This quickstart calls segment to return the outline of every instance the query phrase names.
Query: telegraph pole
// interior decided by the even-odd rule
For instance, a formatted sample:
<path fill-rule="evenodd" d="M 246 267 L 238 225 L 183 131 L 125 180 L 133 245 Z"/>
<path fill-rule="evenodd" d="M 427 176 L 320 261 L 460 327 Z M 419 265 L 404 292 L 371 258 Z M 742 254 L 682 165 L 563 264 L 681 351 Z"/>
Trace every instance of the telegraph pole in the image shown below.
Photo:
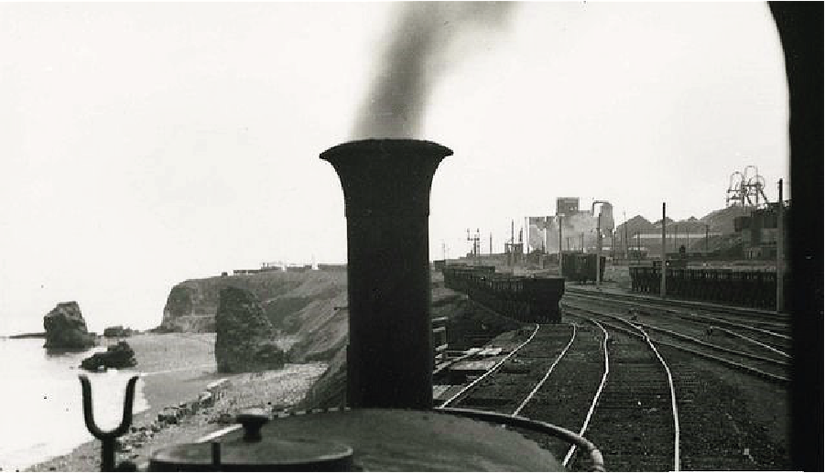
<path fill-rule="evenodd" d="M 596 237 L 597 239 L 596 266 L 596 287 L 599 287 L 601 282 L 600 271 L 600 262 L 602 242 L 601 239 L 600 227 L 601 211 L 597 217 Z"/>
<path fill-rule="evenodd" d="M 710 225 L 706 224 L 706 233 L 705 244 L 706 254 L 709 253 L 709 226 Z"/>
<path fill-rule="evenodd" d="M 678 251 L 678 225 L 675 224 L 674 227 L 673 239 L 674 247 L 674 252 Z"/>
<path fill-rule="evenodd" d="M 559 230 L 559 274 L 562 275 L 563 271 L 562 242 L 562 220 L 563 214 L 558 214 L 557 219 Z M 569 241 L 568 243 L 568 249 L 569 247 Z"/>
<path fill-rule="evenodd" d="M 625 260 L 629 260 L 628 245 L 628 222 L 626 218 L 626 214 L 623 210 L 624 226 L 624 230 L 625 256 Z"/>
<path fill-rule="evenodd" d="M 511 232 L 510 249 L 508 255 L 508 262 L 511 266 L 515 266 L 515 257 L 514 250 L 515 246 L 514 225 L 514 221 L 515 220 L 511 219 Z"/>
<path fill-rule="evenodd" d="M 778 209 L 777 210 L 777 251 L 776 274 L 776 312 L 784 311 L 784 224 L 783 220 L 784 216 L 783 186 L 783 179 L 779 179 Z"/>
<path fill-rule="evenodd" d="M 661 264 L 661 276 L 660 295 L 663 299 L 666 298 L 666 241 L 667 237 L 666 232 L 666 203 L 663 202 L 662 209 L 662 241 Z"/>
<path fill-rule="evenodd" d="M 611 231 L 611 258 L 615 260 L 616 256 L 616 252 L 615 248 L 616 248 L 615 240 L 615 236 L 616 234 L 614 230 L 612 233 Z"/>

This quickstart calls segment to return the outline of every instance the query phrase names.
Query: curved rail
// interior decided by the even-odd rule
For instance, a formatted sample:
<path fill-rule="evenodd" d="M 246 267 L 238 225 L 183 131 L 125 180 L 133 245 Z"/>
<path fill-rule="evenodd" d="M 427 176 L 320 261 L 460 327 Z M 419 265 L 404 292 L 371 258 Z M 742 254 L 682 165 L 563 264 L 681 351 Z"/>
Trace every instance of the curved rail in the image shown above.
<path fill-rule="evenodd" d="M 510 415 L 471 409 L 449 408 L 437 408 L 438 411 L 460 416 L 517 427 L 533 430 L 553 436 L 564 440 L 587 451 L 590 455 L 593 471 L 597 471 L 601 472 L 605 471 L 603 456 L 596 446 L 585 438 L 580 435 L 566 429 L 544 422 L 530 419 L 515 415 Z"/>
<path fill-rule="evenodd" d="M 538 332 L 540 325 L 535 323 L 535 329 L 529 338 L 497 363 L 493 367 L 463 388 L 458 392 L 438 406 L 438 408 L 444 408 L 488 376 L 494 372 L 505 362 L 523 347 L 531 341 L 532 341 L 535 336 Z"/>
<path fill-rule="evenodd" d="M 568 298 L 578 298 L 603 302 L 614 304 L 618 303 L 635 307 L 640 307 L 667 312 L 682 318 L 693 319 L 708 322 L 714 322 L 730 326 L 736 328 L 746 329 L 783 340 L 791 340 L 790 336 L 770 330 L 765 329 L 743 324 L 739 321 L 724 319 L 705 314 L 699 314 L 692 312 L 686 313 L 683 311 L 675 310 L 674 306 L 660 305 L 652 303 L 632 301 L 624 299 L 620 296 L 613 294 L 607 296 L 603 294 L 586 294 L 579 292 L 570 291 L 566 296 Z M 699 308 L 700 307 L 685 307 L 680 307 L 686 311 L 690 309 L 697 310 L 713 311 L 714 307 Z M 786 325 L 763 321 L 759 321 L 756 323 L 769 324 L 774 326 L 783 328 L 787 327 Z"/>
<path fill-rule="evenodd" d="M 655 355 L 659 362 L 663 367 L 667 377 L 671 401 L 671 409 L 674 426 L 674 471 L 680 471 L 680 428 L 675 386 L 672 373 L 669 367 L 659 352 L 646 332 L 642 328 L 624 320 L 620 320 L 624 323 L 631 326 L 633 330 L 609 324 L 604 324 L 613 329 L 634 337 L 643 339 Z M 605 337 L 607 340 L 607 332 L 601 323 L 589 317 L 576 314 L 575 316 L 586 319 L 599 326 L 605 333 Z M 605 351 L 607 349 L 607 342 L 605 342 Z M 566 457 L 564 465 L 567 466 Z M 607 350 L 606 352 L 605 352 L 607 361 Z"/>
<path fill-rule="evenodd" d="M 595 445 L 586 439 L 583 435 L 589 423 L 604 387 L 609 369 L 609 361 L 607 351 L 608 332 L 597 322 L 590 321 L 602 329 L 605 336 L 603 344 L 605 356 L 605 371 L 581 430 L 579 434 L 549 423 L 526 418 L 519 415 L 545 383 L 558 364 L 567 353 L 575 340 L 577 333 L 576 325 L 570 324 L 573 330 L 570 340 L 556 358 L 540 381 L 535 386 L 518 407 L 510 414 L 504 414 L 473 409 L 455 408 L 450 408 L 446 406 L 470 390 L 484 378 L 493 373 L 514 354 L 530 342 L 538 332 L 540 326 L 536 323 L 536 328 L 529 338 L 509 354 L 481 376 L 466 386 L 435 409 L 439 411 L 492 422 L 535 430 L 563 440 L 571 444 L 570 450 L 562 463 L 566 468 L 576 448 L 583 448 L 590 456 L 594 471 L 604 471 L 604 461 L 602 455 Z"/>
<path fill-rule="evenodd" d="M 764 343 L 731 330 L 720 327 L 713 326 L 709 326 L 709 329 L 718 330 L 729 335 L 734 337 L 739 338 L 745 341 L 759 346 L 786 358 L 791 358 L 791 356 L 786 352 Z"/>
<path fill-rule="evenodd" d="M 785 367 L 790 367 L 788 362 L 737 350 L 731 349 L 707 342 L 688 335 L 685 335 L 675 331 L 658 327 L 645 323 L 637 322 L 635 325 L 647 328 L 651 330 L 663 333 L 675 338 L 689 341 L 698 345 L 725 353 L 739 356 L 759 361 L 776 364 Z"/>
<path fill-rule="evenodd" d="M 594 320 L 588 319 L 602 330 L 604 335 L 603 343 L 604 361 L 604 373 L 600 384 L 594 397 L 581 429 L 579 435 L 583 436 L 588 426 L 594 412 L 599 399 L 606 383 L 609 372 L 609 366 L 608 343 L 609 335 L 606 329 L 598 322 Z M 573 444 L 568 451 L 563 461 L 563 466 L 567 467 L 575 452 L 578 445 Z"/>
<path fill-rule="evenodd" d="M 676 399 L 675 387 L 672 374 L 668 366 L 648 335 L 641 327 L 637 327 L 644 337 L 645 340 L 656 356 L 664 368 L 667 375 L 671 398 L 672 413 L 674 421 L 674 471 L 680 471 L 680 434 L 679 417 Z"/>
<path fill-rule="evenodd" d="M 539 381 L 531 392 L 527 396 L 524 400 L 511 415 L 516 417 L 521 411 L 534 396 L 547 380 L 554 369 L 559 362 L 566 354 L 575 339 L 577 331 L 576 326 L 571 324 L 573 331 L 570 341 L 560 353 L 545 374 L 543 378 Z"/>
<path fill-rule="evenodd" d="M 666 346 L 698 356 L 726 365 L 733 368 L 762 378 L 773 382 L 784 383 L 788 383 L 791 381 L 786 377 L 774 374 L 717 356 L 674 343 L 667 342 L 656 340 L 655 343 L 661 346 Z M 635 327 L 632 323 L 621 317 L 606 313 L 597 312 L 587 309 L 568 306 L 566 310 L 571 310 L 586 312 L 595 316 L 599 316 L 613 319 L 625 324 Z"/>
<path fill-rule="evenodd" d="M 636 293 L 619 293 L 613 292 L 609 294 L 613 300 L 619 299 L 627 303 L 648 303 L 664 307 L 669 306 L 690 309 L 710 310 L 710 311 L 726 313 L 738 317 L 751 317 L 760 318 L 767 321 L 791 321 L 790 316 L 786 313 L 752 307 L 747 307 L 714 303 L 714 302 L 684 299 L 670 298 L 664 300 L 656 296 L 647 296 Z M 599 292 L 574 286 L 566 286 L 566 293 L 569 294 L 586 296 L 591 295 L 596 296 L 604 292 Z"/>
<path fill-rule="evenodd" d="M 679 313 L 674 311 L 674 314 L 680 318 L 691 319 L 707 322 L 713 322 L 741 329 L 749 330 L 782 340 L 791 342 L 792 338 L 791 336 L 769 330 L 751 326 L 740 323 L 711 316 L 692 313 L 688 314 L 684 313 Z"/>

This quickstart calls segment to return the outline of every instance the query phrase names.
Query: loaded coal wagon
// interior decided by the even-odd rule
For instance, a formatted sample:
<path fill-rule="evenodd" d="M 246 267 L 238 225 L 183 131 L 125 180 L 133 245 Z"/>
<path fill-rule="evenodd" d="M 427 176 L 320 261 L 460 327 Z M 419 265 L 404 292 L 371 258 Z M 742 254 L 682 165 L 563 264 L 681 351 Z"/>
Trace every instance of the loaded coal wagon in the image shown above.
<path fill-rule="evenodd" d="M 564 292 L 564 279 L 555 277 L 538 277 L 516 276 L 510 274 L 496 273 L 494 267 L 453 267 L 447 266 L 444 271 L 445 287 L 466 293 L 470 299 L 508 317 L 524 322 L 549 323 L 558 323 L 561 319 L 559 302 Z"/>

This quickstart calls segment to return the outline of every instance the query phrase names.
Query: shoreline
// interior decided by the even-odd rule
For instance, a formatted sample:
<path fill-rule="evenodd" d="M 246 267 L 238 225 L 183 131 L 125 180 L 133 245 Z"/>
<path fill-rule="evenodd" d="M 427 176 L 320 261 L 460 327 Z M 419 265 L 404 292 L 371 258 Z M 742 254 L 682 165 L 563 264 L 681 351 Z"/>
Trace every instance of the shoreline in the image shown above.
<path fill-rule="evenodd" d="M 135 368 L 142 373 L 143 394 L 150 408 L 134 415 L 130 432 L 121 437 L 116 456 L 117 464 L 129 460 L 138 465 L 146 463 L 154 450 L 171 444 L 192 442 L 234 422 L 234 416 L 241 409 L 252 407 L 263 407 L 273 411 L 288 408 L 301 400 L 312 384 L 327 369 L 324 363 L 286 364 L 283 369 L 263 372 L 232 374 L 217 373 L 213 350 L 215 334 L 170 333 L 166 334 L 142 334 L 125 339 L 135 351 L 138 364 Z M 22 471 L 100 471 L 100 441 L 93 439 L 77 446 L 70 452 L 29 465 Z"/>
<path fill-rule="evenodd" d="M 1 338 L 13 339 L 11 340 L 18 339 L 22 339 L 41 338 L 46 339 L 46 332 L 32 332 L 30 333 L 23 333 L 12 335 L 5 336 Z"/>

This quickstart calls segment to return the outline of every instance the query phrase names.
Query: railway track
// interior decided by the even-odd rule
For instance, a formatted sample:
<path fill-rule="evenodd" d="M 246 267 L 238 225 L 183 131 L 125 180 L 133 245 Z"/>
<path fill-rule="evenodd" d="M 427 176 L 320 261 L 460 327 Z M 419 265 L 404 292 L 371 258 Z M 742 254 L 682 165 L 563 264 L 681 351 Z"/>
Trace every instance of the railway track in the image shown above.
<path fill-rule="evenodd" d="M 603 296 L 583 295 L 577 293 L 565 297 L 563 304 L 569 307 L 588 309 L 628 318 L 657 332 L 657 336 L 686 341 L 691 340 L 694 345 L 700 345 L 718 352 L 726 352 L 734 357 L 749 357 L 761 363 L 780 366 L 779 370 L 768 369 L 768 371 L 785 377 L 789 368 L 791 341 L 790 336 L 780 331 L 757 327 L 726 319 L 724 315 L 696 314 L 694 309 L 670 309 L 664 310 L 650 306 L 641 306 L 622 301 L 612 301 L 612 294 Z"/>
<path fill-rule="evenodd" d="M 609 469 L 645 471 L 678 469 L 678 447 L 675 443 L 673 412 L 671 408 L 672 389 L 667 382 L 667 375 L 654 351 L 642 341 L 637 341 L 589 317 L 581 316 L 568 325 L 542 325 L 527 344 L 520 346 L 510 359 L 498 364 L 443 405 L 483 410 L 511 416 L 522 416 L 554 424 L 588 438 L 595 437 L 603 438 L 610 453 L 604 457 Z M 523 432 L 559 457 L 565 466 L 580 469 L 589 469 L 591 459 L 566 442 L 529 432 Z M 622 347 L 617 354 L 611 353 L 616 346 Z"/>
<path fill-rule="evenodd" d="M 747 325 L 783 333 L 790 333 L 791 321 L 790 317 L 786 314 L 752 308 L 747 308 L 694 301 L 674 299 L 667 299 L 663 300 L 655 297 L 609 291 L 602 291 L 595 289 L 586 289 L 567 284 L 565 296 L 570 296 L 582 298 L 607 299 L 614 303 L 646 308 L 652 310 L 667 312 L 690 313 L 699 316 L 710 316 L 720 318 L 729 322 Z"/>
<path fill-rule="evenodd" d="M 676 403 L 676 394 L 670 369 L 643 331 L 615 324 L 601 322 L 582 312 L 567 311 L 566 315 L 597 325 L 605 334 L 605 362 L 608 367 L 606 381 L 591 416 L 583 427 L 588 438 L 599 446 L 609 468 L 618 471 L 680 471 L 680 442 L 679 415 Z M 582 469 L 586 467 L 577 455 L 571 466 L 575 469 Z"/>
<path fill-rule="evenodd" d="M 510 358 L 497 364 L 439 407 L 476 409 L 512 417 L 522 416 L 532 419 L 553 424 L 574 433 L 580 433 L 587 412 L 591 409 L 592 399 L 603 376 L 602 358 L 600 346 L 602 342 L 595 325 L 576 323 L 555 325 L 541 325 L 532 339 L 512 352 Z M 524 432 L 561 459 L 571 450 L 570 441 Z M 589 392 L 588 396 L 579 395 L 582 391 Z"/>
<path fill-rule="evenodd" d="M 491 369 L 442 406 L 486 411 L 498 416 L 523 417 L 553 424 L 587 438 L 599 448 L 607 469 L 618 471 L 723 470 L 749 470 L 781 468 L 787 456 L 767 439 L 762 431 L 750 432 L 752 419 L 739 401 L 740 393 L 731 393 L 728 386 L 708 379 L 707 372 L 696 369 L 696 355 L 657 340 L 654 332 L 625 318 L 565 307 L 566 324 L 538 326 L 530 339 Z M 591 460 L 564 441 L 526 431 L 521 432 L 555 454 L 568 469 L 590 470 Z"/>
<path fill-rule="evenodd" d="M 580 317 L 599 321 L 609 330 L 614 340 L 645 340 L 658 351 L 657 356 L 667 363 L 675 395 L 680 437 L 680 467 L 689 470 L 742 470 L 781 469 L 789 460 L 782 444 L 767 436 L 765 427 L 756 425 L 753 414 L 746 406 L 746 400 L 755 394 L 746 391 L 754 386 L 759 393 L 772 391 L 783 398 L 785 380 L 758 372 L 751 364 L 744 368 L 731 366 L 727 360 L 723 363 L 697 349 L 686 349 L 684 340 L 662 341 L 659 335 L 627 317 L 621 317 L 591 310 L 579 309 L 565 305 L 565 318 Z M 666 469 L 663 461 L 655 461 L 660 444 L 643 435 L 650 429 L 643 429 L 641 434 L 633 433 L 633 428 L 644 423 L 644 417 L 630 411 L 619 413 L 610 405 L 610 382 L 602 401 L 587 437 L 601 449 L 608 467 L 615 470 L 635 469 L 632 462 L 635 455 L 641 455 L 652 460 L 643 469 L 648 471 Z M 649 389 L 646 384 L 654 382 L 655 374 L 644 372 L 642 366 L 631 362 L 626 367 L 631 377 L 620 381 L 618 363 L 624 348 L 615 342 L 611 346 L 612 365 L 611 376 L 618 386 L 637 381 L 640 397 Z M 632 439 L 646 447 L 646 451 L 632 451 L 631 455 L 625 454 Z M 652 405 L 645 413 L 654 413 L 663 409 L 661 398 L 654 398 L 660 405 Z M 606 424 L 617 429 L 601 434 L 597 428 Z M 709 360 L 721 368 L 707 368 L 703 360 Z M 740 390 L 737 386 L 748 386 Z M 613 418 L 611 412 L 617 412 Z"/>
<path fill-rule="evenodd" d="M 640 321 L 638 317 L 617 311 L 602 308 L 594 309 L 564 303 L 565 309 L 578 312 L 602 321 L 612 321 L 619 324 L 626 324 L 639 327 L 650 333 L 653 341 L 658 345 L 677 349 L 693 356 L 702 358 L 732 369 L 773 382 L 785 385 L 789 383 L 788 375 L 790 368 L 790 361 L 786 358 L 782 358 L 778 356 L 770 357 L 742 350 L 719 345 L 715 343 L 717 339 L 707 341 L 691 335 L 683 328 L 679 330 L 672 330 Z"/>

